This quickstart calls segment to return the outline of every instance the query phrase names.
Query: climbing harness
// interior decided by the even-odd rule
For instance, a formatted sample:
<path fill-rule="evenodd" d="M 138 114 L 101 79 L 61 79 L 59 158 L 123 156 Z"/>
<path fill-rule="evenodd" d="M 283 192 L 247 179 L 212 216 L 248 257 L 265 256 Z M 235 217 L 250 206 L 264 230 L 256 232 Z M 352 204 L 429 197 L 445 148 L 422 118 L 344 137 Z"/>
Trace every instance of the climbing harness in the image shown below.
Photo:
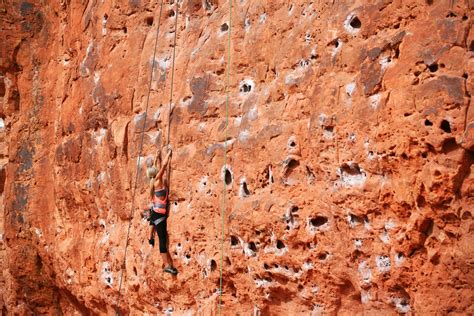
<path fill-rule="evenodd" d="M 227 185 L 225 179 L 223 181 L 223 193 L 221 213 L 221 227 L 222 231 L 221 238 L 221 248 L 220 267 L 219 290 L 219 294 L 218 315 L 221 315 L 223 287 L 223 267 L 224 251 L 225 229 L 226 198 Z M 225 139 L 228 140 L 229 105 L 229 97 L 230 93 L 229 89 L 230 81 L 231 54 L 231 41 L 232 19 L 232 0 L 229 0 L 229 22 L 228 43 L 228 47 L 226 83 L 226 103 L 225 107 L 226 111 L 225 130 Z M 227 159 L 227 142 L 224 142 L 224 163 L 224 168 L 226 167 Z"/>

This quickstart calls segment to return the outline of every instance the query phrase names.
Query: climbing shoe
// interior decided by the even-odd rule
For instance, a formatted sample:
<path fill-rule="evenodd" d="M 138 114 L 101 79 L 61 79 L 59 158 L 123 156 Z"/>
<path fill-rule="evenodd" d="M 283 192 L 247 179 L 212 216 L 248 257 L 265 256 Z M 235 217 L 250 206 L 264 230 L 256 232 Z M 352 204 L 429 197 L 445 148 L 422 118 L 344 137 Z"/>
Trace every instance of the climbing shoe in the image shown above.
<path fill-rule="evenodd" d="M 164 269 L 164 273 L 165 272 L 169 273 L 173 275 L 177 275 L 178 273 L 177 269 L 176 269 L 173 267 L 167 267 Z"/>

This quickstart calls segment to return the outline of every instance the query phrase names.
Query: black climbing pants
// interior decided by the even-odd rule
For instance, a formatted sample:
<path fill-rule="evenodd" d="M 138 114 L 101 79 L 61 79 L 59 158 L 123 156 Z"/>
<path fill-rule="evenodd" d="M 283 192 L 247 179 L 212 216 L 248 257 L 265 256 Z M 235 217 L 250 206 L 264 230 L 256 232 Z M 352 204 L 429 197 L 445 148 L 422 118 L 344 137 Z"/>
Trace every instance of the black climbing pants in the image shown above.
<path fill-rule="evenodd" d="M 167 235 L 167 220 L 166 215 L 162 214 L 159 214 L 152 211 L 150 221 L 150 225 L 153 225 L 158 236 L 159 240 L 159 245 L 160 253 L 167 253 L 168 244 Z"/>

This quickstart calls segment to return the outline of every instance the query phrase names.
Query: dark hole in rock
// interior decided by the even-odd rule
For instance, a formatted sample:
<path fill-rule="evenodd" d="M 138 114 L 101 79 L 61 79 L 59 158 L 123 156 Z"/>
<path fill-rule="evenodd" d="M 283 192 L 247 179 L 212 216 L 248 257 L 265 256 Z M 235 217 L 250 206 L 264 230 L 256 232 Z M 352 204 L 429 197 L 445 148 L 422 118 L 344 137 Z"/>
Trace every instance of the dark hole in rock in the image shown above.
<path fill-rule="evenodd" d="M 297 160 L 293 159 L 291 159 L 288 164 L 288 170 L 292 170 L 296 168 L 298 165 L 299 167 L 299 162 Z"/>
<path fill-rule="evenodd" d="M 286 264 L 284 267 L 285 270 L 289 270 L 289 268 Z"/>
<path fill-rule="evenodd" d="M 430 65 L 429 64 L 428 68 L 430 71 L 431 72 L 436 72 L 438 69 L 438 64 L 436 63 L 434 63 Z"/>
<path fill-rule="evenodd" d="M 298 291 L 302 291 L 304 288 L 304 286 L 300 284 L 298 286 Z"/>
<path fill-rule="evenodd" d="M 425 206 L 426 204 L 425 198 L 421 195 L 419 195 L 416 200 L 418 206 L 421 207 Z"/>
<path fill-rule="evenodd" d="M 299 64 L 300 66 L 300 67 L 304 68 L 309 66 L 312 63 L 308 60 L 306 59 L 302 59 L 304 60 L 301 60 Z"/>
<path fill-rule="evenodd" d="M 136 267 L 133 267 L 134 274 L 137 276 L 138 272 L 137 274 L 137 270 Z"/>
<path fill-rule="evenodd" d="M 328 255 L 325 251 L 324 253 L 320 253 L 318 256 L 319 261 L 320 260 L 324 260 L 327 259 Z"/>
<path fill-rule="evenodd" d="M 108 14 L 105 13 L 104 15 L 104 19 L 107 20 L 108 18 Z"/>
<path fill-rule="evenodd" d="M 290 226 L 287 225 L 285 228 L 286 230 L 290 230 Z"/>
<path fill-rule="evenodd" d="M 396 23 L 393 28 L 395 29 L 399 29 L 400 25 L 400 23 Z"/>
<path fill-rule="evenodd" d="M 191 258 L 190 254 L 187 254 L 185 255 L 186 259 L 190 259 Z"/>
<path fill-rule="evenodd" d="M 453 18 L 457 16 L 454 12 L 449 12 L 446 17 L 449 18 Z"/>
<path fill-rule="evenodd" d="M 341 167 L 341 172 L 350 175 L 357 175 L 361 174 L 361 171 L 359 166 L 357 163 L 349 164 L 344 163 Z"/>
<path fill-rule="evenodd" d="M 174 17 L 175 15 L 175 11 L 173 10 L 169 10 L 168 13 L 168 17 Z"/>
<path fill-rule="evenodd" d="M 231 238 L 231 246 L 237 246 L 239 243 L 239 241 L 237 237 L 232 235 Z"/>
<path fill-rule="evenodd" d="M 127 27 L 123 27 L 122 30 L 123 33 L 127 34 L 127 30 L 128 32 Z"/>
<path fill-rule="evenodd" d="M 364 217 L 364 224 L 369 224 L 369 220 L 366 214 Z"/>
<path fill-rule="evenodd" d="M 41 257 L 37 254 L 36 253 L 35 262 L 35 267 L 36 265 L 37 272 L 41 273 L 41 271 L 43 267 L 43 265 Z"/>
<path fill-rule="evenodd" d="M 461 219 L 462 218 L 464 220 L 471 219 L 472 217 L 471 213 L 469 211 L 465 211 L 462 215 Z"/>
<path fill-rule="evenodd" d="M 229 27 L 227 23 L 223 23 L 220 27 L 221 32 L 225 32 L 228 31 Z"/>
<path fill-rule="evenodd" d="M 328 222 L 328 218 L 324 216 L 316 216 L 316 217 L 311 219 L 310 222 L 311 225 L 315 227 L 319 227 L 327 223 Z"/>
<path fill-rule="evenodd" d="M 458 221 L 459 220 L 457 215 L 452 213 L 447 213 L 449 214 L 445 214 L 442 216 L 442 220 L 447 223 L 454 223 Z"/>
<path fill-rule="evenodd" d="M 221 75 L 224 74 L 225 70 L 224 68 L 223 68 L 218 70 L 217 69 L 216 73 L 219 77 Z"/>
<path fill-rule="evenodd" d="M 330 126 L 326 126 L 328 127 L 324 127 L 324 130 L 328 132 L 329 133 L 333 133 L 334 129 L 334 127 Z"/>
<path fill-rule="evenodd" d="M 242 184 L 242 188 L 245 195 L 250 195 L 250 191 L 248 190 L 247 183 L 244 181 Z"/>
<path fill-rule="evenodd" d="M 268 266 L 268 264 L 264 263 L 264 269 L 267 270 L 271 267 Z"/>
<path fill-rule="evenodd" d="M 106 278 L 107 283 L 111 283 L 111 278 L 109 277 Z"/>
<path fill-rule="evenodd" d="M 255 234 L 258 235 L 262 234 L 261 233 L 261 231 L 259 230 L 255 230 Z"/>
<path fill-rule="evenodd" d="M 462 20 L 464 21 L 468 20 L 468 16 L 467 15 L 463 15 Z"/>
<path fill-rule="evenodd" d="M 299 209 L 298 206 L 292 206 L 291 211 L 291 213 L 295 213 L 298 212 Z"/>
<path fill-rule="evenodd" d="M 402 159 L 407 160 L 408 158 L 407 154 L 405 153 L 404 153 L 401 155 Z"/>
<path fill-rule="evenodd" d="M 211 271 L 215 271 L 217 267 L 217 264 L 215 260 L 213 258 L 210 263 L 210 267 Z"/>
<path fill-rule="evenodd" d="M 430 120 L 426 119 L 425 120 L 424 125 L 427 126 L 432 126 L 433 124 Z"/>
<path fill-rule="evenodd" d="M 447 133 L 451 133 L 451 129 L 450 124 L 447 120 L 443 120 L 440 125 L 440 127 L 443 131 Z"/>
<path fill-rule="evenodd" d="M 430 260 L 434 265 L 438 265 L 440 262 L 440 258 L 439 254 L 437 254 L 433 256 Z"/>
<path fill-rule="evenodd" d="M 445 68 L 445 64 L 444 63 L 440 63 L 439 67 L 441 68 Z"/>
<path fill-rule="evenodd" d="M 5 83 L 3 78 L 0 78 L 0 97 L 4 97 L 6 92 L 6 88 Z"/>
<path fill-rule="evenodd" d="M 226 264 L 230 266 L 231 264 L 230 258 L 228 257 L 226 257 Z"/>
<path fill-rule="evenodd" d="M 297 144 L 293 141 L 290 142 L 290 147 L 295 147 L 296 145 Z"/>
<path fill-rule="evenodd" d="M 426 237 L 430 236 L 433 230 L 434 222 L 431 218 L 428 218 L 423 221 L 420 226 L 420 230 Z"/>
<path fill-rule="evenodd" d="M 152 17 L 147 17 L 146 16 L 145 21 L 148 26 L 152 26 L 154 21 L 154 18 Z"/>
<path fill-rule="evenodd" d="M 361 23 L 360 19 L 356 16 L 354 17 L 353 17 L 350 23 L 351 27 L 353 27 L 355 29 L 360 29 L 361 27 Z"/>
<path fill-rule="evenodd" d="M 456 138 L 447 138 L 443 143 L 442 148 L 442 152 L 444 153 L 448 153 L 457 149 L 458 147 L 458 145 L 455 139 Z"/>
<path fill-rule="evenodd" d="M 420 155 L 424 158 L 427 158 L 428 154 L 427 152 L 424 152 Z"/>
<path fill-rule="evenodd" d="M 335 48 L 338 48 L 339 46 L 339 40 L 335 40 L 334 43 Z"/>
<path fill-rule="evenodd" d="M 254 242 L 250 242 L 249 245 L 249 249 L 253 251 L 253 252 L 257 252 L 257 248 Z"/>
<path fill-rule="evenodd" d="M 469 79 L 467 78 L 469 77 L 467 73 L 463 73 L 462 77 L 465 79 Z"/>
<path fill-rule="evenodd" d="M 350 214 L 350 222 L 353 224 L 358 224 L 362 223 L 363 220 L 358 216 L 353 214 Z"/>
<path fill-rule="evenodd" d="M 396 254 L 398 260 L 400 260 L 404 257 L 403 253 L 400 252 Z"/>
<path fill-rule="evenodd" d="M 474 51 L 474 40 L 472 40 L 469 45 L 469 51 Z"/>
<path fill-rule="evenodd" d="M 432 5 L 434 0 L 426 0 L 426 2 L 428 5 Z"/>
<path fill-rule="evenodd" d="M 404 117 L 408 117 L 409 116 L 413 114 L 411 113 L 404 113 Z"/>
<path fill-rule="evenodd" d="M 399 46 L 398 45 L 395 49 L 394 54 L 394 58 L 397 59 L 399 58 L 400 52 Z"/>
<path fill-rule="evenodd" d="M 225 169 L 225 181 L 226 185 L 230 185 L 232 182 L 232 176 L 231 172 L 227 169 Z"/>
<path fill-rule="evenodd" d="M 285 248 L 285 245 L 284 244 L 281 240 L 277 240 L 277 246 L 276 244 L 277 249 L 281 249 Z"/>
<path fill-rule="evenodd" d="M 247 84 L 243 84 L 240 89 L 240 93 L 241 92 L 247 93 L 250 92 L 252 88 L 251 85 Z"/>

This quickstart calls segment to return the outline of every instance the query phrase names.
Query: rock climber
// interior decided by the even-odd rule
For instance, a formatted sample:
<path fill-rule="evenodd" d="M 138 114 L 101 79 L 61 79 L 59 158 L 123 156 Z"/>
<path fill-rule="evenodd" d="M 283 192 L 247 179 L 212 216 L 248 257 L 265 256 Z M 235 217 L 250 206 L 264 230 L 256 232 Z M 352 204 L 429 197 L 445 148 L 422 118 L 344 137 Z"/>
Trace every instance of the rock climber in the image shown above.
<path fill-rule="evenodd" d="M 160 152 L 157 153 L 153 165 L 148 167 L 146 172 L 147 176 L 150 180 L 150 187 L 149 192 L 151 200 L 150 214 L 148 219 L 151 225 L 149 242 L 152 247 L 154 246 L 154 231 L 156 230 L 159 240 L 159 247 L 163 262 L 165 266 L 163 271 L 177 276 L 178 271 L 173 265 L 172 259 L 168 250 L 167 222 L 168 198 L 168 186 L 163 180 L 163 176 L 169 164 L 172 151 L 170 147 L 168 147 L 168 151 L 163 163 L 161 165 Z M 160 164 L 159 169 L 157 166 L 158 160 L 160 160 Z"/>

